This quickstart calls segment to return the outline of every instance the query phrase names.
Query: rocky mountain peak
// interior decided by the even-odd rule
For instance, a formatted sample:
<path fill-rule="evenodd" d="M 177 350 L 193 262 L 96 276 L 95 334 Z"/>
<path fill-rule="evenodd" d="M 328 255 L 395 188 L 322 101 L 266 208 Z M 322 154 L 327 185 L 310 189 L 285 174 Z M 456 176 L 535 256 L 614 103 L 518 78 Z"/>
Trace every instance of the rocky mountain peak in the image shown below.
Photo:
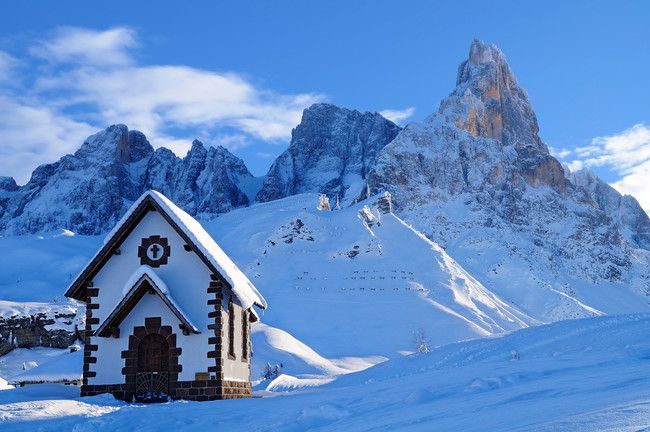
<path fill-rule="evenodd" d="M 443 100 L 438 111 L 431 119 L 453 124 L 460 129 L 465 130 L 474 136 L 496 139 L 506 146 L 512 145 L 516 148 L 532 147 L 545 154 L 549 152 L 538 136 L 539 127 L 526 92 L 519 85 L 507 62 L 505 55 L 494 44 L 487 44 L 479 40 L 474 40 L 470 47 L 468 58 L 459 65 L 457 77 L 456 87 L 449 97 Z"/>
<path fill-rule="evenodd" d="M 401 128 L 377 113 L 361 112 L 324 103 L 318 103 L 304 110 L 301 123 L 293 130 L 290 144 L 286 151 L 279 156 L 271 167 L 257 196 L 257 201 L 269 201 L 300 193 L 314 192 L 327 194 L 331 198 L 352 199 L 358 195 L 364 186 L 367 173 L 373 165 L 379 151 L 395 137 Z"/>
<path fill-rule="evenodd" d="M 368 188 L 372 194 L 390 191 L 396 211 L 430 238 L 458 255 L 470 257 L 471 263 L 486 262 L 485 273 L 499 279 L 501 265 L 508 268 L 503 280 L 506 286 L 516 285 L 515 280 L 537 280 L 541 286 L 556 286 L 561 293 L 570 292 L 573 277 L 594 281 L 620 282 L 641 268 L 645 279 L 633 281 L 640 292 L 650 287 L 644 262 L 631 259 L 630 249 L 648 247 L 648 217 L 633 198 L 622 196 L 593 173 L 566 173 L 560 163 L 550 154 L 538 135 L 537 120 L 525 91 L 519 86 L 502 52 L 493 45 L 474 40 L 467 59 L 461 63 L 455 88 L 441 103 L 439 109 L 422 124 L 413 122 L 401 131 L 394 140 L 382 149 L 368 177 Z M 531 269 L 534 274 L 518 273 L 508 263 L 517 260 L 523 269 Z M 561 307 L 548 313 L 566 316 Z M 487 255 L 508 257 L 491 262 Z M 478 250 L 490 252 L 475 260 Z"/>
<path fill-rule="evenodd" d="M 198 139 L 194 139 L 191 146 L 190 151 L 195 153 L 197 152 L 201 152 L 205 151 L 205 147 L 203 143 Z"/>
<path fill-rule="evenodd" d="M 484 68 L 488 67 L 494 69 L 501 69 L 501 72 L 506 72 L 509 78 L 513 78 L 508 65 L 504 54 L 495 44 L 488 44 L 478 39 L 474 39 L 471 44 L 467 61 L 462 62 L 459 68 L 456 86 L 471 79 L 473 74 L 484 73 Z"/>
<path fill-rule="evenodd" d="M 13 177 L 4 176 L 0 176 L 0 190 L 10 191 L 14 191 L 18 189 L 18 185 Z"/>
<path fill-rule="evenodd" d="M 572 173 L 567 169 L 567 177 L 571 183 L 587 193 L 594 206 L 608 215 L 620 228 L 622 235 L 630 242 L 646 249 L 650 249 L 650 218 L 634 197 L 622 194 L 598 177 L 596 173 L 589 169 L 583 169 Z"/>
<path fill-rule="evenodd" d="M 145 135 L 138 131 L 130 131 L 126 125 L 120 124 L 110 126 L 104 130 L 90 136 L 86 140 L 75 154 L 76 157 L 86 160 L 91 159 L 97 159 L 106 162 L 112 161 L 126 164 L 136 162 L 146 158 L 150 157 L 153 152 L 153 148 L 147 139 Z"/>
<path fill-rule="evenodd" d="M 248 194 L 254 194 L 260 188 L 241 160 L 223 148 L 206 147 L 196 139 L 185 158 L 181 159 L 168 149 L 160 148 L 154 151 L 145 135 L 137 131 L 129 131 L 127 126 L 119 124 L 111 126 L 87 138 L 74 154 L 65 156 L 55 163 L 42 165 L 35 169 L 28 183 L 19 188 L 11 178 L 0 179 L 0 232 L 15 234 L 55 231 L 64 228 L 82 234 L 98 234 L 110 229 L 132 202 L 146 189 L 156 189 L 166 194 L 189 212 L 221 213 L 249 203 Z"/>

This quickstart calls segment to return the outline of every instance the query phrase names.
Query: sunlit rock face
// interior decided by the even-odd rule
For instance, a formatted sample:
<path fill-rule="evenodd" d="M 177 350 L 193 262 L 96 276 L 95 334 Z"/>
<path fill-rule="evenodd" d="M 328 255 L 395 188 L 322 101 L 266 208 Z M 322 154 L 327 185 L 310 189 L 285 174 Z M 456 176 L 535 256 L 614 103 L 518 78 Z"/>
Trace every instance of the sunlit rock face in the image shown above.
<path fill-rule="evenodd" d="M 497 47 L 475 40 L 471 45 L 468 59 L 461 63 L 455 87 L 451 94 L 441 102 L 439 109 L 421 124 L 411 123 L 380 154 L 378 162 L 371 173 L 369 182 L 371 190 L 388 189 L 390 184 L 418 184 L 443 189 L 453 193 L 484 190 L 488 187 L 524 191 L 526 185 L 537 187 L 548 186 L 560 193 L 565 193 L 569 183 L 559 162 L 549 154 L 548 150 L 539 137 L 537 121 L 525 91 L 519 86 L 503 54 Z"/>
<path fill-rule="evenodd" d="M 454 256 L 476 257 L 490 250 L 490 257 L 482 259 L 480 264 L 463 262 L 490 278 L 499 279 L 499 269 L 517 261 L 508 279 L 497 282 L 525 293 L 525 284 L 534 284 L 563 293 L 571 291 L 576 279 L 592 283 L 611 282 L 632 284 L 641 295 L 650 290 L 650 273 L 647 266 L 648 253 L 642 251 L 634 254 L 630 251 L 649 246 L 648 218 L 633 197 L 624 197 L 593 175 L 566 172 L 539 137 L 537 120 L 525 91 L 519 86 L 502 52 L 496 46 L 474 41 L 471 45 L 468 58 L 460 64 L 455 88 L 440 104 L 438 110 L 422 122 L 411 123 L 380 151 L 375 165 L 368 175 L 368 193 L 374 195 L 386 191 L 390 192 L 395 210 L 434 240 L 451 249 Z M 571 315 L 554 307 L 550 314 Z"/>

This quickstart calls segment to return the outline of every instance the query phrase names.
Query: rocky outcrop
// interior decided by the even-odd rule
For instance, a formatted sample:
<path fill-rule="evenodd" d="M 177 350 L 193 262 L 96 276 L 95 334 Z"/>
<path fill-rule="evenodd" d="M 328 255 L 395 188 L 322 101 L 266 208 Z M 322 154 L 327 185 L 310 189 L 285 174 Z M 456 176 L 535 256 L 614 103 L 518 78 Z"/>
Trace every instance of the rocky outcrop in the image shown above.
<path fill-rule="evenodd" d="M 229 211 L 234 208 L 248 205 L 259 188 L 260 180 L 251 175 L 242 160 L 236 157 L 222 146 L 206 148 L 196 139 L 186 157 L 182 159 L 178 158 L 169 150 L 162 148 L 156 151 L 153 158 L 149 162 L 145 183 L 145 188 L 158 190 L 167 196 L 191 214 L 210 213 L 221 213 Z"/>
<path fill-rule="evenodd" d="M 14 311 L 0 310 L 0 356 L 16 348 L 30 348 L 40 346 L 58 348 L 66 348 L 72 344 L 78 339 L 83 341 L 83 317 L 77 313 L 77 309 L 66 305 L 50 305 L 40 304 L 32 310 L 28 307 L 35 304 L 27 304 L 27 306 L 20 305 L 20 311 Z"/>
<path fill-rule="evenodd" d="M 12 179 L 3 178 L 0 184 L 0 231 L 9 234 L 20 234 L 59 230 L 63 228 L 82 234 L 98 234 L 109 230 L 138 196 L 146 189 L 156 189 L 166 194 L 191 213 L 221 213 L 249 203 L 247 192 L 253 197 L 259 182 L 248 171 L 243 162 L 222 147 L 206 149 L 199 141 L 195 141 L 189 153 L 182 160 L 166 149 L 154 150 L 142 132 L 128 130 L 125 125 L 114 125 L 88 138 L 74 154 L 65 156 L 57 162 L 37 167 L 26 186 L 17 187 Z"/>
<path fill-rule="evenodd" d="M 154 150 L 143 135 L 134 131 L 129 132 L 125 125 L 115 125 L 88 138 L 74 154 L 65 156 L 55 163 L 40 166 L 33 173 L 28 183 L 13 193 L 7 210 L 0 218 L 0 223 L 6 233 L 16 234 L 31 233 L 49 229 L 65 228 L 84 234 L 97 234 L 116 222 L 128 206 L 128 202 L 136 199 L 141 191 L 141 169 Z"/>
<path fill-rule="evenodd" d="M 17 190 L 18 186 L 14 178 L 5 176 L 0 176 L 0 190 L 7 191 L 11 192 Z"/>
<path fill-rule="evenodd" d="M 292 132 L 292 138 L 288 149 L 279 156 L 270 169 L 257 196 L 257 200 L 263 202 L 277 199 L 296 194 L 310 192 L 327 194 L 334 201 L 337 197 L 345 202 L 354 199 L 364 189 L 367 173 L 374 164 L 378 152 L 396 136 L 400 127 L 376 113 L 364 113 L 321 103 L 312 106 L 304 111 L 301 123 Z"/>
<path fill-rule="evenodd" d="M 618 226 L 622 234 L 628 241 L 650 251 L 650 219 L 647 214 L 641 207 L 637 200 L 628 195 L 623 195 L 601 179 L 592 171 L 587 168 L 573 173 L 567 172 L 568 179 L 577 187 L 587 192 L 596 207 L 608 215 Z"/>
<path fill-rule="evenodd" d="M 450 123 L 469 132 L 473 135 L 496 139 L 506 146 L 524 147 L 531 146 L 542 150 L 546 149 L 538 136 L 539 129 L 536 117 L 530 105 L 527 94 L 518 84 L 502 52 L 495 46 L 474 39 L 471 45 L 468 59 L 460 64 L 454 92 L 442 102 L 438 114 L 446 117 Z"/>

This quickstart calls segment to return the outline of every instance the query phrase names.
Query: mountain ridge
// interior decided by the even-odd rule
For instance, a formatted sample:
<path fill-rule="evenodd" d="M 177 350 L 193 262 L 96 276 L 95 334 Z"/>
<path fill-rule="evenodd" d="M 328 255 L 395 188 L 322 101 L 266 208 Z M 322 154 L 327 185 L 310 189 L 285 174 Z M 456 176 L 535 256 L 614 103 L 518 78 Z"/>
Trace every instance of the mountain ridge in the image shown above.
<path fill-rule="evenodd" d="M 218 213 L 249 204 L 248 190 L 255 181 L 243 162 L 223 147 L 206 147 L 196 139 L 184 159 L 165 148 L 153 149 L 145 135 L 138 131 L 129 130 L 126 125 L 116 124 L 88 137 L 75 153 L 64 156 L 56 162 L 37 167 L 26 184 L 19 187 L 11 177 L 3 177 L 0 183 L 0 230 L 7 234 L 23 234 L 68 229 L 81 234 L 94 235 L 108 231 L 141 193 L 148 189 L 160 190 L 192 214 L 204 212 Z"/>
<path fill-rule="evenodd" d="M 403 128 L 375 113 L 359 111 L 319 102 L 304 110 L 301 122 L 293 131 L 288 148 L 278 156 L 265 176 L 255 177 L 248 170 L 244 162 L 222 147 L 206 147 L 196 139 L 183 159 L 163 147 L 154 150 L 145 135 L 124 125 L 113 125 L 89 137 L 74 154 L 63 156 L 59 161 L 37 167 L 26 185 L 18 186 L 12 177 L 0 177 L 0 230 L 6 234 L 21 234 L 65 228 L 84 234 L 97 234 L 110 229 L 110 225 L 143 190 L 149 188 L 161 191 L 191 214 L 218 214 L 256 202 L 263 202 L 301 193 L 325 193 L 331 200 L 338 199 L 345 205 L 387 190 L 393 192 L 397 209 L 410 200 L 415 202 L 438 198 L 414 195 L 403 197 L 404 185 L 414 184 L 410 177 L 420 177 L 419 186 L 443 185 L 450 192 L 481 188 L 484 182 L 507 192 L 515 202 L 521 198 L 523 183 L 535 187 L 548 186 L 561 194 L 583 194 L 579 198 L 608 214 L 621 226 L 627 239 L 646 249 L 650 247 L 650 221 L 634 197 L 621 195 L 592 173 L 569 173 L 550 153 L 538 134 L 539 126 L 526 92 L 518 83 L 500 48 L 475 39 L 471 44 L 467 59 L 459 64 L 455 90 L 440 102 L 439 109 L 421 123 L 413 122 Z M 417 143 L 425 129 L 433 132 L 445 157 L 437 160 L 439 167 L 414 164 L 406 170 L 388 156 L 398 141 Z M 60 189 L 63 177 L 81 176 L 82 185 L 74 185 L 84 193 L 70 192 L 56 198 L 59 209 L 32 209 L 49 189 Z M 504 213 L 511 212 L 510 218 L 516 220 L 515 203 L 506 201 L 503 206 Z M 95 213 L 86 216 L 77 203 L 99 207 Z M 418 156 L 420 160 L 432 144 L 426 139 Z M 111 204 L 94 202 L 90 194 L 100 195 Z M 447 148 L 465 140 L 456 153 Z M 93 177 L 106 187 L 93 186 Z"/>
<path fill-rule="evenodd" d="M 196 139 L 183 159 L 164 147 L 154 150 L 144 135 L 117 124 L 88 138 L 76 153 L 36 169 L 27 185 L 18 186 L 10 178 L 0 178 L 0 228 L 6 234 L 65 229 L 92 235 L 107 231 L 143 189 L 157 189 L 200 220 L 255 284 L 259 284 L 271 304 L 264 323 L 289 332 L 326 356 L 393 354 L 409 346 L 405 339 L 420 326 L 433 335 L 435 344 L 488 335 L 547 322 L 605 314 L 648 311 L 650 293 L 650 220 L 634 198 L 622 195 L 590 171 L 571 172 L 552 156 L 539 135 L 539 126 L 530 102 L 498 48 L 475 40 L 460 67 L 456 85 L 431 116 L 402 128 L 374 113 L 363 113 L 322 103 L 306 109 L 286 151 L 277 159 L 264 179 L 252 176 L 243 161 L 222 147 L 206 147 Z M 16 254 L 26 238 L 4 238 Z M 344 346 L 350 334 L 365 342 L 351 348 Z M 16 292 L 13 276 L 5 282 L 5 293 Z M 59 258 L 71 259 L 65 268 L 77 268 L 82 264 L 62 253 Z M 92 242 L 95 237 L 77 237 L 69 243 Z M 326 205 L 321 193 L 342 205 Z M 46 241 L 22 253 L 28 256 Z M 386 320 L 385 306 L 395 320 Z M 66 276 L 57 269 L 60 281 Z"/>

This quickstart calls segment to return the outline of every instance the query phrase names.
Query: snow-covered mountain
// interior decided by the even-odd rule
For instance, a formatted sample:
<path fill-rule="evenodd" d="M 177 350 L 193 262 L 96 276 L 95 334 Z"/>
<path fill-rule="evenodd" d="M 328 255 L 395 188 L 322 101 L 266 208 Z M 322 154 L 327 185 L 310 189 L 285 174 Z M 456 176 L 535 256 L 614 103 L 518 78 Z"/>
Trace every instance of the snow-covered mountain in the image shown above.
<path fill-rule="evenodd" d="M 202 220 L 271 301 L 271 307 L 263 322 L 289 333 L 327 356 L 388 355 L 408 348 L 410 335 L 419 326 L 435 334 L 434 343 L 497 333 L 537 323 L 609 313 L 647 311 L 650 288 L 650 220 L 633 197 L 621 195 L 589 171 L 570 173 L 551 155 L 539 136 L 537 121 L 525 91 L 519 85 L 499 48 L 474 40 L 467 60 L 460 65 L 455 89 L 423 123 L 411 123 L 403 129 L 380 116 L 319 103 L 306 110 L 287 150 L 276 160 L 265 179 L 253 178 L 242 161 L 222 148 L 206 148 L 197 140 L 183 160 L 164 148 L 154 150 L 143 135 L 118 124 L 89 138 L 75 154 L 38 168 L 27 185 L 18 187 L 11 178 L 0 178 L 0 226 L 7 235 L 67 228 L 80 233 L 95 234 L 106 231 L 144 188 L 156 189 Z M 303 193 L 325 193 L 342 201 L 342 211 L 316 212 L 317 196 Z M 375 201 L 381 193 L 390 191 L 395 214 L 378 215 Z M 400 306 L 391 310 L 392 327 L 385 327 L 385 310 L 374 303 Z M 357 332 L 365 337 L 351 338 L 355 353 L 336 343 Z M 66 273 L 81 266 L 79 255 L 62 267 Z M 5 293 L 15 292 L 9 279 L 1 283 Z M 328 305 L 348 312 L 331 316 Z M 273 308 L 293 313 L 273 314 Z"/>
<path fill-rule="evenodd" d="M 422 329 L 432 346 L 465 339 L 497 334 L 541 323 L 537 319 L 523 312 L 488 289 L 442 249 L 391 213 L 380 213 L 372 202 L 329 212 L 316 210 L 317 194 L 303 194 L 236 210 L 203 224 L 264 294 L 270 305 L 261 319 L 264 323 L 287 331 L 323 355 L 330 357 L 378 355 L 392 357 L 403 351 L 414 350 L 413 334 Z"/>
<path fill-rule="evenodd" d="M 456 87 L 441 103 L 438 111 L 421 123 L 411 123 L 389 144 L 382 149 L 368 177 L 370 194 L 390 190 L 399 215 L 441 245 L 488 288 L 527 311 L 536 310 L 549 320 L 579 317 L 614 308 L 621 311 L 633 305 L 623 303 L 621 291 L 631 290 L 643 296 L 650 292 L 649 250 L 650 233 L 648 217 L 633 197 L 622 196 L 591 173 L 583 172 L 571 174 L 552 156 L 539 137 L 537 122 L 526 93 L 517 83 L 502 53 L 496 46 L 473 41 L 468 59 L 460 65 Z"/>
<path fill-rule="evenodd" d="M 162 191 L 191 213 L 204 212 L 217 213 L 248 204 L 250 199 L 259 188 L 259 181 L 252 176 L 242 161 L 222 147 L 205 148 L 199 141 L 195 141 L 186 157 L 181 160 L 166 148 L 154 149 L 142 133 L 128 130 L 125 125 L 113 125 L 87 139 L 73 155 L 66 155 L 57 162 L 40 166 L 34 171 L 27 185 L 18 187 L 12 178 L 3 177 L 0 181 L 0 230 L 7 234 L 21 234 L 66 229 L 83 234 L 97 234 L 109 230 L 138 196 L 145 190 L 153 188 Z"/>
<path fill-rule="evenodd" d="M 243 161 L 235 156 L 222 146 L 205 148 L 200 141 L 194 140 L 190 150 L 183 159 L 178 158 L 169 150 L 165 148 L 157 149 L 148 163 L 144 181 L 144 188 L 157 190 L 162 192 L 176 203 L 192 214 L 228 212 L 234 208 L 248 205 L 253 199 L 261 184 L 261 179 L 255 178 L 248 170 Z"/>
<path fill-rule="evenodd" d="M 312 106 L 304 111 L 301 123 L 293 130 L 290 146 L 274 162 L 264 180 L 263 186 L 257 195 L 257 200 L 264 202 L 302 193 L 326 193 L 332 200 L 337 198 L 349 202 L 362 192 L 365 185 L 367 173 L 373 165 L 379 151 L 395 137 L 401 128 L 377 113 L 361 112 L 338 107 L 328 104 L 320 103 Z"/>

